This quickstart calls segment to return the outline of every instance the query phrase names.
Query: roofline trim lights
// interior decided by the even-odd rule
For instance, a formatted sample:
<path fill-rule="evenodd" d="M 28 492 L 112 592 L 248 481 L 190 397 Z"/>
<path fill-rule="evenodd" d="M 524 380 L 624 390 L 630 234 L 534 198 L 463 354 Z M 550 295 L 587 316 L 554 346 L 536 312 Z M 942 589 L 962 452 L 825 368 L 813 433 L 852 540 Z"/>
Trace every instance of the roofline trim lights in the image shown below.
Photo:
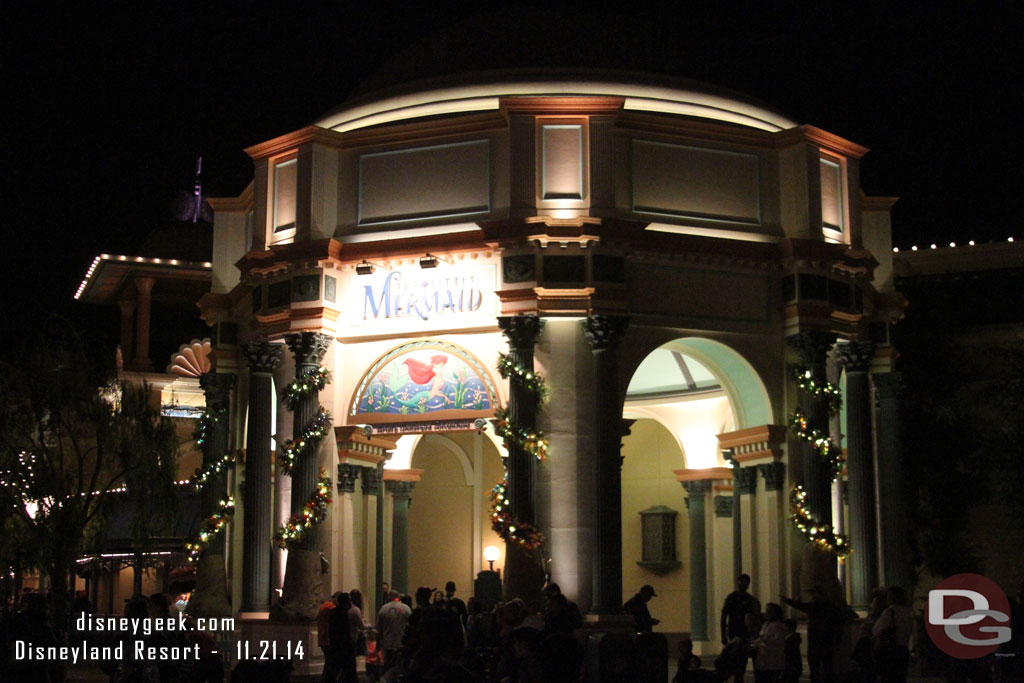
<path fill-rule="evenodd" d="M 103 253 L 95 257 L 76 291 L 73 298 L 78 301 L 89 284 L 99 265 L 104 261 L 131 262 L 164 266 L 169 265 L 190 268 L 212 269 L 212 262 L 198 262 L 184 261 L 177 259 L 168 259 L 152 257 L 117 255 Z"/>

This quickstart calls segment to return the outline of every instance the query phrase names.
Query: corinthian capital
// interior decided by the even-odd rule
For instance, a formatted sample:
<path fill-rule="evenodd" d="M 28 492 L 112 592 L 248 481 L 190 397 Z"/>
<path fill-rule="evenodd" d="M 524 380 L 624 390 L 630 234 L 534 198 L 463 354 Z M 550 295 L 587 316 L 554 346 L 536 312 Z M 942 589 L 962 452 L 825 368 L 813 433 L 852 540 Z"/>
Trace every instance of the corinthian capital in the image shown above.
<path fill-rule="evenodd" d="M 855 341 L 837 344 L 835 348 L 837 361 L 849 372 L 866 372 L 874 353 L 874 343 L 869 341 Z"/>
<path fill-rule="evenodd" d="M 306 331 L 304 332 L 285 335 L 285 341 L 295 357 L 296 365 L 317 365 L 322 360 L 328 349 L 333 337 L 320 333 Z"/>
<path fill-rule="evenodd" d="M 535 315 L 498 316 L 499 326 L 506 337 L 511 349 L 532 349 L 544 325 L 544 321 Z"/>
<path fill-rule="evenodd" d="M 256 373 L 271 374 L 281 361 L 283 354 L 283 349 L 281 345 L 268 342 L 250 342 L 242 346 L 242 352 L 252 372 Z"/>
<path fill-rule="evenodd" d="M 593 315 L 582 321 L 585 337 L 595 350 L 612 349 L 616 347 L 621 340 L 628 326 L 629 318 L 624 316 Z"/>
<path fill-rule="evenodd" d="M 836 334 L 814 329 L 802 331 L 787 338 L 789 345 L 800 355 L 801 362 L 808 366 L 815 367 L 822 366 L 825 362 L 828 353 L 836 339 Z"/>
<path fill-rule="evenodd" d="M 212 410 L 216 410 L 228 407 L 230 390 L 234 386 L 235 380 L 235 374 L 206 372 L 200 375 L 199 379 L 201 387 L 204 393 L 207 407 Z"/>

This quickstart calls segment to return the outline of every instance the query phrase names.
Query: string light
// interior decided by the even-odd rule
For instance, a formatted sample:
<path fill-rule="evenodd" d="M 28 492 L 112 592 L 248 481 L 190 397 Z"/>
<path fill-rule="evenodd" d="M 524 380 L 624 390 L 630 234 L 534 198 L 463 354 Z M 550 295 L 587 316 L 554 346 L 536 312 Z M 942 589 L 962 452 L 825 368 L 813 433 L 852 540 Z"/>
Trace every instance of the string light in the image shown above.
<path fill-rule="evenodd" d="M 513 542 L 528 550 L 534 550 L 540 547 L 544 539 L 543 533 L 532 525 L 515 519 L 510 512 L 510 502 L 506 495 L 507 487 L 507 474 L 505 479 L 491 489 L 489 496 L 491 503 L 491 522 L 493 530 L 507 543 Z"/>
<path fill-rule="evenodd" d="M 189 563 L 196 563 L 208 547 L 213 538 L 220 532 L 233 517 L 235 509 L 233 497 L 220 500 L 218 504 L 218 510 L 204 520 L 194 541 L 186 544 L 187 559 Z"/>
<path fill-rule="evenodd" d="M 288 440 L 281 445 L 278 452 L 278 461 L 279 465 L 285 473 L 290 475 L 297 459 L 311 453 L 315 454 L 321 442 L 325 438 L 332 426 L 332 416 L 321 406 L 313 421 L 302 432 L 297 439 Z"/>
<path fill-rule="evenodd" d="M 235 458 L 233 453 L 227 452 L 218 460 L 211 463 L 204 468 L 197 468 L 193 477 L 186 483 L 191 486 L 197 491 L 201 490 L 204 485 L 212 478 L 217 476 L 223 472 L 228 466 L 234 462 Z"/>
<path fill-rule="evenodd" d="M 332 502 L 331 493 L 332 482 L 326 471 L 321 468 L 313 498 L 305 504 L 301 512 L 292 514 L 286 524 L 275 532 L 273 540 L 275 546 L 285 549 L 292 549 L 301 544 L 308 531 L 325 520 L 328 506 Z"/>
<path fill-rule="evenodd" d="M 791 519 L 799 531 L 804 535 L 806 539 L 820 549 L 833 554 L 842 560 L 852 552 L 846 535 L 835 533 L 831 525 L 819 523 L 812 515 L 806 505 L 806 492 L 801 485 L 795 485 L 790 495 L 791 511 Z"/>
<path fill-rule="evenodd" d="M 295 378 L 284 388 L 282 398 L 289 410 L 294 410 L 300 400 L 316 392 L 323 390 L 332 378 L 331 372 L 322 365 L 305 372 L 302 376 Z"/>

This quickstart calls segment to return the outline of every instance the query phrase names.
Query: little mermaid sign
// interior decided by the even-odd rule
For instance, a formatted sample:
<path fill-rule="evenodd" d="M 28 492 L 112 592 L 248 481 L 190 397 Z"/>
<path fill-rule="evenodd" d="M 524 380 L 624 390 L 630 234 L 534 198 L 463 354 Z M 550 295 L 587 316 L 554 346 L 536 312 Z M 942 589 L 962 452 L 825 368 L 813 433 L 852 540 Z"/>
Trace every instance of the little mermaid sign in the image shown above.
<path fill-rule="evenodd" d="M 480 417 L 492 417 L 496 406 L 496 391 L 491 377 L 478 359 L 457 345 L 435 340 L 424 340 L 403 345 L 392 350 L 376 361 L 359 382 L 350 410 L 350 422 L 371 424 L 447 420 L 470 420 Z"/>

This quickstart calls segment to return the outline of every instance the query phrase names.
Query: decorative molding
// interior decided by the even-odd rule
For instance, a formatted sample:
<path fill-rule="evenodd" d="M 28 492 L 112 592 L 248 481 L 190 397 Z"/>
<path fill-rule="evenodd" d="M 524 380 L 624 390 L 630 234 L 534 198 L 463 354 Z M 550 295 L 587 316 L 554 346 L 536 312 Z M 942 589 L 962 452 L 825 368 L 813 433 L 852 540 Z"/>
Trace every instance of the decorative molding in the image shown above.
<path fill-rule="evenodd" d="M 757 488 L 758 466 L 749 466 L 747 467 L 738 467 L 733 470 L 736 489 L 740 495 L 748 495 L 757 493 Z"/>
<path fill-rule="evenodd" d="M 710 481 L 723 480 L 732 480 L 733 476 L 733 469 L 729 467 L 714 467 L 716 468 L 696 469 L 682 469 L 673 471 L 677 481 L 684 482 L 706 480 Z"/>
<path fill-rule="evenodd" d="M 407 469 L 403 470 L 395 469 L 384 469 L 384 482 L 407 482 L 416 483 L 420 481 L 424 470 L 420 469 Z"/>
<path fill-rule="evenodd" d="M 331 147 L 342 148 L 344 136 L 338 132 L 317 126 L 309 126 L 250 147 L 243 150 L 254 160 L 283 155 L 294 151 L 301 145 L 312 142 L 323 144 Z"/>
<path fill-rule="evenodd" d="M 355 483 L 360 474 L 360 470 L 365 469 L 360 466 L 342 463 L 337 466 L 337 487 L 338 493 L 353 493 L 355 489 Z"/>
<path fill-rule="evenodd" d="M 385 486 L 388 492 L 397 500 L 407 500 L 411 499 L 411 494 L 418 480 L 391 480 L 385 479 Z M 385 477 L 388 471 L 386 469 Z"/>
<path fill-rule="evenodd" d="M 194 339 L 188 343 L 181 345 L 176 353 L 172 354 L 170 363 L 165 371 L 169 373 L 187 377 L 198 377 L 212 371 L 212 363 L 210 357 L 212 350 L 211 340 L 207 337 L 202 340 Z"/>
<path fill-rule="evenodd" d="M 836 344 L 834 348 L 837 362 L 844 367 L 847 372 L 867 372 L 874 354 L 875 343 L 868 341 L 855 341 Z"/>
<path fill-rule="evenodd" d="M 804 124 L 788 129 L 780 131 L 774 134 L 775 142 L 777 147 L 784 147 L 802 143 L 808 143 L 816 145 L 822 149 L 849 158 L 860 159 L 868 153 L 869 149 L 822 129 L 809 125 Z"/>
<path fill-rule="evenodd" d="M 215 213 L 244 213 L 253 208 L 254 192 L 254 182 L 252 180 L 238 197 L 207 198 L 207 201 Z"/>
<path fill-rule="evenodd" d="M 535 97 L 526 96 L 522 97 L 503 97 L 499 99 L 500 107 L 511 114 L 526 115 L 612 115 L 620 111 L 626 99 L 622 97 L 578 96 L 549 97 L 545 96 Z"/>
<path fill-rule="evenodd" d="M 486 112 L 439 119 L 435 118 L 408 123 L 401 123 L 357 129 L 341 133 L 343 144 L 346 149 L 371 145 L 405 143 L 457 135 L 481 134 L 506 129 L 509 123 L 503 112 Z"/>
<path fill-rule="evenodd" d="M 382 470 L 375 466 L 370 467 L 362 467 L 362 491 L 364 495 L 371 495 L 378 496 L 381 494 L 382 474 Z"/>
<path fill-rule="evenodd" d="M 765 482 L 765 491 L 777 491 L 782 489 L 784 484 L 786 467 L 784 463 L 776 460 L 772 462 L 759 464 L 757 467 Z"/>
<path fill-rule="evenodd" d="M 616 348 L 624 335 L 629 323 L 629 318 L 625 316 L 593 315 L 581 321 L 585 338 L 594 350 L 606 350 Z"/>
<path fill-rule="evenodd" d="M 396 447 L 398 436 L 387 437 L 375 434 L 367 436 L 362 426 L 338 426 L 334 428 L 339 461 L 352 460 L 375 465 L 388 457 L 388 452 Z"/>
<path fill-rule="evenodd" d="M 739 462 L 744 462 L 766 458 L 779 458 L 782 454 L 782 449 L 786 439 L 787 427 L 780 425 L 767 424 L 758 426 L 724 433 L 717 435 L 720 450 L 730 450 L 734 459 Z"/>
<path fill-rule="evenodd" d="M 503 334 L 508 340 L 509 345 L 511 350 L 524 349 L 532 350 L 538 337 L 544 327 L 544 321 L 535 315 L 517 315 L 513 316 L 498 316 L 498 324 Z"/>
<path fill-rule="evenodd" d="M 250 342 L 242 346 L 242 353 L 253 373 L 268 374 L 272 373 L 282 359 L 284 349 L 283 345 L 266 342 Z"/>
<path fill-rule="evenodd" d="M 334 337 L 325 334 L 307 331 L 299 333 L 284 335 L 285 342 L 294 355 L 296 366 L 303 365 L 318 365 L 326 354 Z"/>
<path fill-rule="evenodd" d="M 715 517 L 720 518 L 731 518 L 733 515 L 733 508 L 734 500 L 733 496 L 715 495 L 713 499 Z"/>
<path fill-rule="evenodd" d="M 688 496 L 688 499 L 694 497 L 703 497 L 711 491 L 711 482 L 708 480 L 690 480 L 686 481 L 682 481 L 681 483 Z M 687 500 L 687 505 L 689 505 L 689 500 Z"/>

